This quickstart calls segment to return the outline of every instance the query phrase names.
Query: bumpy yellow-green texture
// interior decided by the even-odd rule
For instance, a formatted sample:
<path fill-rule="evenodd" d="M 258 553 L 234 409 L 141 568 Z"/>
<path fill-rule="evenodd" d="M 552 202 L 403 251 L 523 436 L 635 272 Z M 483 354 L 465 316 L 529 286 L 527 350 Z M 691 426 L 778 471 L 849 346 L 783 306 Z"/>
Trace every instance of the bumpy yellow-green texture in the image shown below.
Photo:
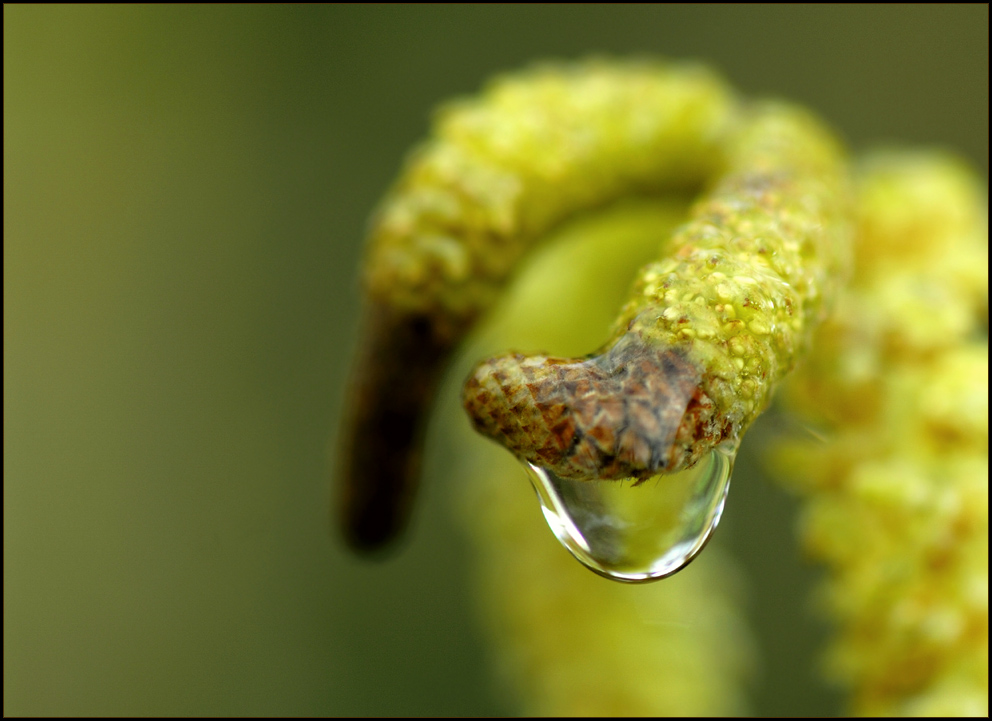
<path fill-rule="evenodd" d="M 654 346 L 686 348 L 687 357 L 703 370 L 701 389 L 713 404 L 711 427 L 685 441 L 736 439 L 767 405 L 776 386 L 808 346 L 810 335 L 825 314 L 843 279 L 850 238 L 849 203 L 845 158 L 831 135 L 809 114 L 790 106 L 766 105 L 753 109 L 729 142 L 728 167 L 716 189 L 692 209 L 692 219 L 672 237 L 668 258 L 650 264 L 641 271 L 635 290 L 615 325 L 616 330 L 639 334 Z M 694 461 L 705 447 L 687 454 Z"/>
<path fill-rule="evenodd" d="M 649 63 L 593 61 L 568 65 L 551 65 L 497 80 L 479 97 L 447 105 L 438 115 L 432 139 L 415 151 L 399 182 L 374 218 L 365 270 L 366 287 L 370 298 L 411 315 L 430 316 L 441 333 L 458 331 L 489 307 L 523 252 L 563 219 L 621 196 L 669 189 L 694 190 L 720 166 L 724 140 L 738 109 L 732 95 L 720 80 L 702 66 Z"/>
<path fill-rule="evenodd" d="M 724 162 L 715 185 L 692 210 L 692 220 L 677 232 L 660 260 L 643 269 L 633 296 L 616 322 L 614 341 L 597 359 L 561 359 L 512 353 L 481 363 L 465 386 L 465 405 L 479 431 L 500 442 L 517 455 L 560 476 L 579 480 L 637 478 L 689 468 L 721 441 L 735 441 L 767 405 L 778 382 L 792 368 L 840 283 L 848 248 L 850 206 L 844 156 L 833 137 L 808 113 L 784 104 L 766 104 L 744 109 L 723 143 Z"/>
<path fill-rule="evenodd" d="M 841 627 L 829 658 L 828 670 L 852 689 L 856 714 L 956 716 L 988 714 L 988 364 L 987 321 L 988 253 L 986 190 L 964 168 L 944 156 L 905 153 L 880 155 L 864 162 L 859 185 L 859 222 L 855 275 L 834 316 L 817 334 L 814 352 L 789 387 L 791 406 L 825 431 L 825 441 L 794 441 L 780 445 L 774 457 L 784 476 L 808 498 L 801 527 L 807 549 L 831 569 L 824 602 Z"/>

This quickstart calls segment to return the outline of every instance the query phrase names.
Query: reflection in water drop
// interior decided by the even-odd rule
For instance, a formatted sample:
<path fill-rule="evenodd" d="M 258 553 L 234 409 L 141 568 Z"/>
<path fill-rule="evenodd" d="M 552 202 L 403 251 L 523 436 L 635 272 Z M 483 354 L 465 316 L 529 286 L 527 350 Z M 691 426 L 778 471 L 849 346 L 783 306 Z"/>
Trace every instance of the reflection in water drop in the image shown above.
<path fill-rule="evenodd" d="M 612 580 L 634 583 L 661 579 L 684 568 L 706 544 L 719 522 L 729 487 L 736 445 L 724 443 L 688 470 L 672 474 L 660 474 L 635 485 L 634 480 L 582 481 L 563 479 L 539 466 L 525 464 L 540 501 L 545 518 L 556 537 L 578 560 L 595 572 Z"/>

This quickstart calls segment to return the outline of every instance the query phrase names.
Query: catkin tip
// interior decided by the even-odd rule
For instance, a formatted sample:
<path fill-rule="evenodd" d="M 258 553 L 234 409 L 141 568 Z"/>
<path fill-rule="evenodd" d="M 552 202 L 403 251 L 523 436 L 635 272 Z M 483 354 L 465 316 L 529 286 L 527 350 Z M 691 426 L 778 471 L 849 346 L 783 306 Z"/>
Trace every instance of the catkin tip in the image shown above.
<path fill-rule="evenodd" d="M 499 442 L 523 460 L 548 469 L 564 478 L 585 480 L 642 479 L 661 472 L 674 472 L 690 466 L 724 437 L 722 432 L 714 433 L 714 410 L 700 386 L 702 372 L 677 348 L 657 348 L 632 332 L 602 353 L 582 360 L 510 354 L 480 362 L 463 388 L 463 404 L 478 432 Z"/>

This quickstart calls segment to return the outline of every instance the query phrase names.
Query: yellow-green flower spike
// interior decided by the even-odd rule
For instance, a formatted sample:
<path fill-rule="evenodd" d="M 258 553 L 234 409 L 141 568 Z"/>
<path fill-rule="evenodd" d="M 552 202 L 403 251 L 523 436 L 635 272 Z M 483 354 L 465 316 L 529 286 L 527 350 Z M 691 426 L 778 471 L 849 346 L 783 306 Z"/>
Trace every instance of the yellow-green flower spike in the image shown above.
<path fill-rule="evenodd" d="M 762 409 L 820 313 L 846 239 L 843 165 L 836 144 L 812 118 L 794 108 L 775 106 L 741 109 L 718 80 L 698 67 L 595 63 L 546 68 L 496 83 L 481 99 L 451 106 L 438 121 L 435 139 L 421 148 L 374 222 L 366 267 L 367 320 L 343 447 L 342 495 L 346 534 L 355 547 L 377 547 L 393 536 L 404 521 L 416 485 L 423 418 L 449 353 L 480 313 L 487 308 L 525 250 L 561 220 L 624 195 L 692 188 L 721 179 L 674 242 L 670 260 L 648 267 L 620 325 L 628 333 L 608 350 L 605 370 L 572 363 L 567 381 L 528 363 L 483 366 L 466 389 L 466 404 L 480 428 L 521 456 L 573 478 L 636 477 L 689 467 L 719 441 L 736 438 Z M 611 368 L 640 368 L 629 383 L 597 382 Z M 569 394 L 589 381 L 596 401 L 579 408 Z M 530 400 L 518 398 L 521 383 L 535 387 Z M 531 367 L 542 379 L 510 372 Z M 482 384 L 495 379 L 498 393 Z"/>
<path fill-rule="evenodd" d="M 449 105 L 435 123 L 434 137 L 415 152 L 397 185 L 373 220 L 364 275 L 366 314 L 341 446 L 340 503 L 346 539 L 356 548 L 374 549 L 390 541 L 405 523 L 419 477 L 419 450 L 426 412 L 450 353 L 478 316 L 491 305 L 524 251 L 564 219 L 622 196 L 670 190 L 693 191 L 720 167 L 727 133 L 732 129 L 737 107 L 732 95 L 716 77 L 700 66 L 595 62 L 550 66 L 498 80 L 479 98 Z"/>

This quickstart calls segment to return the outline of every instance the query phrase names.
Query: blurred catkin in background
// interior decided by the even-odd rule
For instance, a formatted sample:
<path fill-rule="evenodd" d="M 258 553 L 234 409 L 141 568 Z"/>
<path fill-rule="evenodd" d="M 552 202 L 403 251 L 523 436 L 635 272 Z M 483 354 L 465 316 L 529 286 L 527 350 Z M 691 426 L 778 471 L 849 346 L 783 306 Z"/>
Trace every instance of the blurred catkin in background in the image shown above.
<path fill-rule="evenodd" d="M 473 613 L 464 541 L 449 518 L 449 489 L 433 482 L 446 459 L 443 441 L 428 452 L 426 495 L 403 554 L 369 567 L 347 558 L 327 523 L 329 454 L 357 312 L 356 268 L 366 220 L 439 101 L 476 90 L 486 77 L 539 59 L 646 53 L 706 60 L 748 95 L 780 95 L 814 108 L 858 150 L 882 141 L 951 147 L 988 173 L 988 6 L 914 7 L 441 7 L 6 7 L 4 11 L 4 708 L 5 714 L 198 714 L 475 715 L 518 710 L 491 678 Z M 759 713 L 823 714 L 840 708 L 815 685 L 814 658 L 822 644 L 804 606 L 812 573 L 798 563 L 789 501 L 756 477 L 748 484 L 735 480 L 735 512 L 745 520 L 762 507 L 762 527 L 727 517 L 725 532 L 745 559 L 762 663 L 751 706 Z"/>

